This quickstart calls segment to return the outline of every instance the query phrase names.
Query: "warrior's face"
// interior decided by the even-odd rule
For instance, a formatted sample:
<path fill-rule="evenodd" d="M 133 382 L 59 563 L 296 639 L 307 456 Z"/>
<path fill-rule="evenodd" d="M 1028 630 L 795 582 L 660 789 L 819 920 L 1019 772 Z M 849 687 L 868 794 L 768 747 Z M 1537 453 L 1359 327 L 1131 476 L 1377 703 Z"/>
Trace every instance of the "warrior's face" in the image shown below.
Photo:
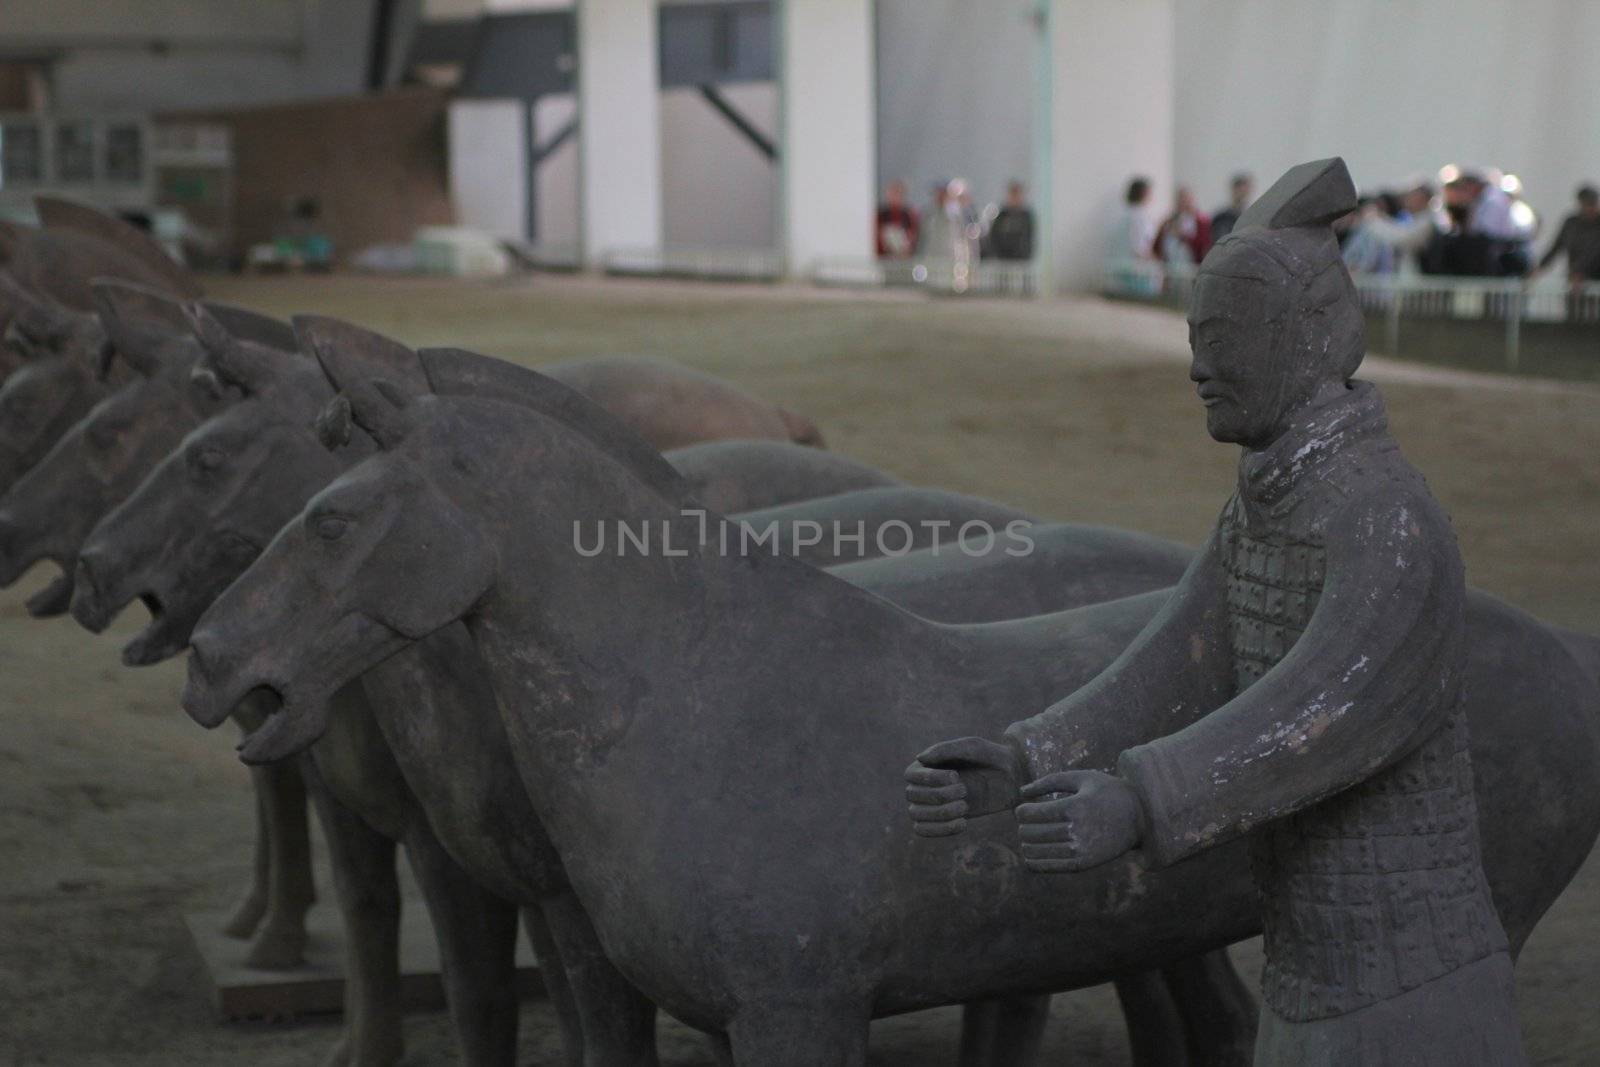
<path fill-rule="evenodd" d="M 1188 319 L 1192 358 L 1190 375 L 1205 406 L 1208 432 L 1216 440 L 1259 449 L 1280 436 L 1292 413 L 1283 377 L 1285 333 L 1279 301 L 1269 286 L 1256 280 L 1201 273 L 1195 288 Z"/>

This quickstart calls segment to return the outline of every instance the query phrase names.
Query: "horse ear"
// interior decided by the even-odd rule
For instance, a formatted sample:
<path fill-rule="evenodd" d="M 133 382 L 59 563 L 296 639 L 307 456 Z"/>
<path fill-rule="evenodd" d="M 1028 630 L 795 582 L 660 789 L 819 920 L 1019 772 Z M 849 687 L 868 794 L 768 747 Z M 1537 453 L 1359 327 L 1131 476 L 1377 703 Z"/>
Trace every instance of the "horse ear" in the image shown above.
<path fill-rule="evenodd" d="M 348 445 L 352 436 L 353 427 L 352 406 L 348 397 L 342 393 L 335 396 L 319 414 L 315 424 L 315 431 L 319 440 L 327 451 L 336 451 Z"/>
<path fill-rule="evenodd" d="M 32 346 L 48 349 L 69 337 L 78 326 L 81 317 L 54 301 L 38 294 L 18 282 L 8 271 L 0 270 L 0 298 L 12 308 L 14 324 L 17 330 Z M 42 356 L 51 352 L 36 352 Z"/>
<path fill-rule="evenodd" d="M 203 353 L 190 376 L 199 383 L 206 383 L 208 376 L 223 384 L 238 387 L 245 395 L 258 395 L 282 379 L 282 370 L 270 349 L 241 342 L 214 316 L 206 305 L 197 302 L 184 305 L 190 328 L 202 347 Z"/>
<path fill-rule="evenodd" d="M 425 395 L 431 391 L 426 373 L 416 352 L 395 340 L 345 321 L 321 316 L 301 315 L 292 320 L 302 350 L 316 358 L 336 391 L 346 391 L 351 384 L 362 381 L 384 380 L 393 387 L 409 395 Z"/>
<path fill-rule="evenodd" d="M 137 372 L 146 377 L 154 377 L 164 368 L 173 341 L 190 336 L 190 327 L 182 305 L 174 299 L 147 287 L 110 279 L 95 279 L 91 284 L 97 311 L 106 333 L 118 356 Z"/>
<path fill-rule="evenodd" d="M 120 219 L 83 204 L 52 196 L 35 196 L 35 205 L 41 226 L 46 229 L 72 232 L 113 246 L 138 263 L 149 276 L 146 280 L 169 289 L 176 295 L 192 299 L 201 296 L 200 287 L 186 269 L 171 257 L 162 246 L 141 229 Z"/>
<path fill-rule="evenodd" d="M 341 393 L 348 401 L 351 422 L 369 434 L 382 450 L 391 450 L 399 446 L 412 429 L 412 423 L 408 409 L 412 397 L 402 389 L 387 380 L 362 380 L 349 383 Z"/>

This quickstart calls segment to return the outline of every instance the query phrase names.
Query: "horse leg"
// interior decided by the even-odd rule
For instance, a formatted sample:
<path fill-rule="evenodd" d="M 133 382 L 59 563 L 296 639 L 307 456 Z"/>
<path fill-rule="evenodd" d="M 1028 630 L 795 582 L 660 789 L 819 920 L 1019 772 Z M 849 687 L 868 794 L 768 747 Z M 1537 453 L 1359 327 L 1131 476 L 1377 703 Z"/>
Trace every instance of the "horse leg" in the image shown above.
<path fill-rule="evenodd" d="M 734 1064 L 738 1067 L 866 1067 L 869 1024 L 864 1004 L 823 1006 L 813 1002 L 801 1006 L 747 1007 L 728 1026 L 728 1035 Z"/>
<path fill-rule="evenodd" d="M 1161 972 L 1150 971 L 1117 979 L 1114 984 L 1123 1012 L 1129 1038 L 1132 1063 L 1137 1067 L 1191 1067 L 1182 1016 Z"/>
<path fill-rule="evenodd" d="M 290 969 L 303 963 L 306 938 L 305 917 L 315 899 L 311 863 L 312 857 L 304 778 L 296 761 L 286 761 L 259 769 L 252 774 L 264 800 L 268 845 L 268 890 L 266 911 L 247 958 L 248 966 L 265 969 Z"/>
<path fill-rule="evenodd" d="M 1259 1016 L 1259 1008 L 1253 995 L 1234 967 L 1225 948 L 1179 961 L 1163 969 L 1163 975 L 1183 1020 L 1191 1062 L 1196 1067 L 1249 1067 L 1253 1062 Z"/>
<path fill-rule="evenodd" d="M 1050 995 L 1004 998 L 972 1002 L 964 1006 L 959 1067 L 1030 1067 L 1037 1062 L 1049 1016 Z"/>
<path fill-rule="evenodd" d="M 312 791 L 331 855 L 337 899 L 345 927 L 345 1019 L 342 1040 L 325 1062 L 331 1067 L 391 1067 L 403 1056 L 400 992 L 399 936 L 401 902 L 395 864 L 396 845 L 317 787 Z"/>
<path fill-rule="evenodd" d="M 516 1059 L 519 1004 L 516 996 L 515 959 L 518 919 L 517 906 L 478 886 L 448 855 L 428 828 L 419 825 L 406 835 L 407 854 L 424 896 L 439 946 L 448 1007 L 455 1029 L 463 1063 L 473 1067 L 512 1067 Z"/>
<path fill-rule="evenodd" d="M 222 929 L 224 936 L 241 940 L 250 939 L 266 912 L 271 868 L 269 826 L 263 784 L 259 781 L 261 768 L 251 768 L 252 790 L 256 819 L 252 882 L 247 895 L 236 907 Z"/>
<path fill-rule="evenodd" d="M 586 1067 L 659 1067 L 655 1045 L 655 1005 L 634 987 L 605 956 L 594 927 L 571 890 L 544 899 L 542 910 L 558 950 L 582 1025 L 584 1056 Z"/>
<path fill-rule="evenodd" d="M 584 1067 L 584 1048 L 582 1026 L 573 992 L 557 946 L 540 906 L 529 906 L 522 909 L 523 926 L 537 962 L 546 997 L 554 1010 L 562 1036 L 567 1067 Z"/>

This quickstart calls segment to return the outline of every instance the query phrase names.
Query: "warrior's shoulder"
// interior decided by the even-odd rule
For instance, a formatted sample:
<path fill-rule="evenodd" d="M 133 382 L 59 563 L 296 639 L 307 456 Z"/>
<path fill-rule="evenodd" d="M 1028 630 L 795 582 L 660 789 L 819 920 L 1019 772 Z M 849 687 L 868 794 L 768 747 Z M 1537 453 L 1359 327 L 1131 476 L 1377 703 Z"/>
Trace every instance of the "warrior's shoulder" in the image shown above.
<path fill-rule="evenodd" d="M 1329 500 L 1325 522 L 1330 529 L 1360 527 L 1362 532 L 1379 533 L 1386 529 L 1410 537 L 1452 536 L 1450 520 L 1443 506 L 1431 490 L 1422 472 L 1408 461 L 1396 447 L 1372 451 L 1361 457 L 1338 483 L 1337 498 Z"/>

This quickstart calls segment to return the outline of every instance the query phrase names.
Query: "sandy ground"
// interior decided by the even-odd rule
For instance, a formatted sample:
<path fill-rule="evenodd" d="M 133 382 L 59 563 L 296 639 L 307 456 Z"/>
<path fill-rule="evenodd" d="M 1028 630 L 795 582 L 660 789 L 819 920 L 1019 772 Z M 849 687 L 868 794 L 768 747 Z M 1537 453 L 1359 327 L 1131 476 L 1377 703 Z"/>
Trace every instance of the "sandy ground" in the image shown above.
<path fill-rule="evenodd" d="M 835 447 L 920 482 L 984 494 L 1057 518 L 1126 525 L 1193 542 L 1206 531 L 1230 487 L 1233 451 L 1207 443 L 1184 372 L 1184 324 L 1170 313 L 1085 301 L 1026 304 L 552 277 L 493 284 L 347 279 L 217 280 L 216 296 L 276 313 L 311 311 L 353 318 L 416 344 L 453 344 L 531 363 L 604 352 L 664 355 L 714 371 L 817 418 Z M 181 922 L 184 910 L 229 904 L 246 879 L 251 828 L 244 773 L 231 754 L 232 737 L 202 732 L 177 710 L 181 664 L 137 672 L 121 669 L 115 654 L 138 620 L 93 639 L 66 620 L 30 621 L 20 604 L 46 578 L 41 570 L 0 596 L 0 1065 L 313 1064 L 337 1036 L 333 1023 L 218 1025 L 207 1008 L 205 975 Z M 1599 633 L 1600 389 L 1481 378 L 1372 360 L 1367 375 L 1383 382 L 1399 438 L 1453 514 L 1473 582 L 1551 620 Z M 1600 1020 L 1591 991 L 1600 980 L 1600 863 L 1590 863 L 1538 929 L 1518 968 L 1522 1013 L 1536 1064 L 1600 1063 Z M 1058 998 L 1050 1037 L 1053 1063 L 1126 1064 L 1126 1044 L 1110 993 L 1097 989 Z M 898 1067 L 952 1062 L 956 1018 L 948 1011 L 885 1021 L 875 1029 L 873 1063 Z M 455 1063 L 443 1016 L 422 1014 L 407 1021 L 412 1065 Z M 524 1061 L 557 1063 L 549 1009 L 536 1003 L 524 1011 Z M 665 1020 L 662 1059 L 671 1066 L 710 1063 L 698 1037 Z M 1254 947 L 1235 950 L 1253 974 Z"/>

